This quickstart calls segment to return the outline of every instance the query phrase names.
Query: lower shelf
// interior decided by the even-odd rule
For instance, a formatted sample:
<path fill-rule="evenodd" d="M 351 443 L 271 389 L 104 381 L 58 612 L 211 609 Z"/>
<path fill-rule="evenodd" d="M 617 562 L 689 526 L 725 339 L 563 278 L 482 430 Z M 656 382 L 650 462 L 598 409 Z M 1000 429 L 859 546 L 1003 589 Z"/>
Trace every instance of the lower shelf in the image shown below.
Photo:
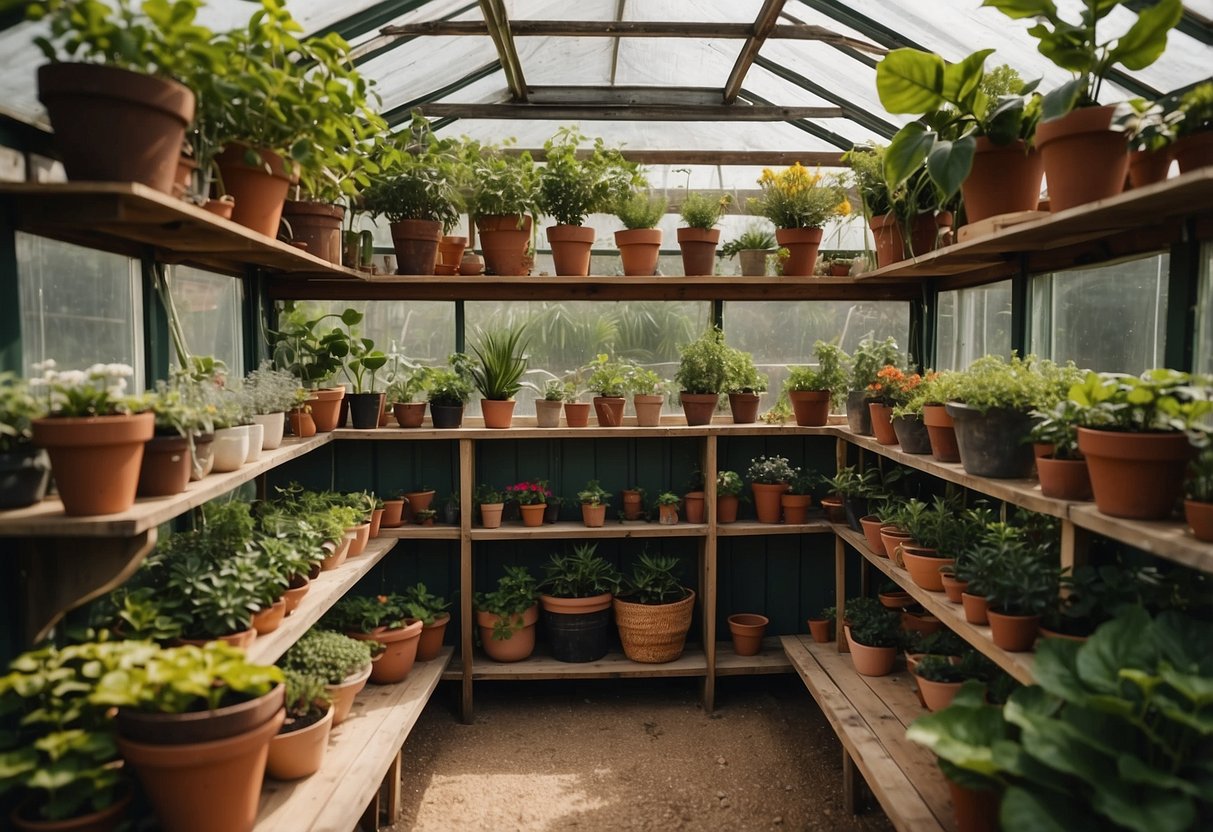
<path fill-rule="evenodd" d="M 407 524 L 392 528 L 383 528 L 379 531 L 381 537 L 412 540 L 460 540 L 460 528 L 456 526 L 445 525 L 423 526 L 412 524 Z"/>
<path fill-rule="evenodd" d="M 608 521 L 602 527 L 587 527 L 583 522 L 561 521 L 536 527 L 527 527 L 515 522 L 509 522 L 496 529 L 478 527 L 471 530 L 472 540 L 562 539 L 593 538 L 647 538 L 670 537 L 705 537 L 709 527 L 705 524 L 680 523 L 673 525 L 664 525 L 639 521 Z"/>
<path fill-rule="evenodd" d="M 882 677 L 866 677 L 855 673 L 848 657 L 831 644 L 817 644 L 808 636 L 784 636 L 781 640 L 786 654 L 833 728 L 843 746 L 897 830 L 955 830 L 956 826 L 947 784 L 931 752 L 905 738 L 906 727 L 925 711 L 917 700 L 909 674 L 901 671 Z"/>
<path fill-rule="evenodd" d="M 350 829 L 378 791 L 385 774 L 434 691 L 452 656 L 452 648 L 445 648 L 435 661 L 417 664 L 404 683 L 393 685 L 369 685 L 358 695 L 352 713 L 343 724 L 333 730 L 327 754 L 321 769 L 310 777 L 292 782 L 265 780 L 255 832 L 315 832 Z"/>

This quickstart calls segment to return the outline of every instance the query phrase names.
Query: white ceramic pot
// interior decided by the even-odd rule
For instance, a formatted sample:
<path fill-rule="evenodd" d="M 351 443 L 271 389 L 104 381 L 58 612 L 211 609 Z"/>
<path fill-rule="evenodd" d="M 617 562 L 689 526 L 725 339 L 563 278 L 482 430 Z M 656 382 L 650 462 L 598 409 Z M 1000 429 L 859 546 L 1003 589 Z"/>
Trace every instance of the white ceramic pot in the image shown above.
<path fill-rule="evenodd" d="M 230 428 L 219 429 L 215 431 L 215 438 L 212 445 L 214 461 L 212 471 L 216 473 L 224 473 L 236 471 L 244 464 L 248 456 L 248 449 L 250 437 L 247 426 L 237 426 Z"/>
<path fill-rule="evenodd" d="M 249 436 L 248 448 L 245 462 L 250 463 L 255 461 L 260 457 L 264 440 L 264 426 L 258 422 L 253 424 L 245 426 Z"/>
<path fill-rule="evenodd" d="M 254 416 L 254 423 L 262 426 L 264 433 L 264 438 L 261 446 L 261 450 L 273 450 L 279 448 L 284 437 L 285 421 L 285 414 L 281 412 Z"/>

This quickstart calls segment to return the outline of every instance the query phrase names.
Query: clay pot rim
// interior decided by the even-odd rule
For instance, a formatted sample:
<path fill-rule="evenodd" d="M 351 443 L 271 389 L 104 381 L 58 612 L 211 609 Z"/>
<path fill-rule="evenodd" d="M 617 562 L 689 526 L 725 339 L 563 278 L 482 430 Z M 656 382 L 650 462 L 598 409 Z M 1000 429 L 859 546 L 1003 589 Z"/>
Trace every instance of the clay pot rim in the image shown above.
<path fill-rule="evenodd" d="M 135 766 L 152 765 L 163 768 L 194 768 L 214 761 L 235 757 L 265 743 L 278 732 L 286 717 L 285 708 L 280 708 L 270 719 L 247 732 L 223 739 L 200 743 L 156 744 L 133 741 L 118 735 L 117 740 L 122 755 Z M 134 757 L 143 758 L 137 761 Z"/>
<path fill-rule="evenodd" d="M 374 659 L 372 659 L 361 669 L 346 676 L 341 682 L 335 683 L 327 683 L 325 687 L 333 690 L 346 688 L 363 683 L 368 679 L 373 669 Z"/>

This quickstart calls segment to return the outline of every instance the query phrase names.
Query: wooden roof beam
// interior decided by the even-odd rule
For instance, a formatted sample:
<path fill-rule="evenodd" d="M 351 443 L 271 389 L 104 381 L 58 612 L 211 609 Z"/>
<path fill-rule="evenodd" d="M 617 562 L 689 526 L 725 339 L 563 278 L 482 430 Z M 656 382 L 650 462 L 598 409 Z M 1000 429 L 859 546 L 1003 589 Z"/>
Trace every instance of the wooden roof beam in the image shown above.
<path fill-rule="evenodd" d="M 700 165 L 723 166 L 789 166 L 797 162 L 807 167 L 846 167 L 840 151 L 810 151 L 796 150 L 774 151 L 748 150 L 693 150 L 637 149 L 625 147 L 623 152 L 627 160 L 648 165 Z M 507 147 L 502 150 L 507 155 L 529 153 L 535 161 L 546 161 L 544 148 L 525 148 Z M 587 149 L 578 151 L 578 156 L 588 156 L 591 151 Z"/>
<path fill-rule="evenodd" d="M 758 122 L 793 121 L 820 118 L 843 118 L 842 109 L 837 107 L 786 107 L 774 105 L 674 104 L 630 105 L 549 105 L 522 103 L 487 104 L 435 103 L 422 105 L 418 109 L 427 117 L 454 117 L 464 119 L 514 119 L 565 121 L 710 121 L 731 122 L 739 121 Z"/>
<path fill-rule="evenodd" d="M 723 96 L 723 103 L 732 104 L 740 93 L 745 77 L 767 38 L 775 27 L 786 0 L 765 0 L 753 25 L 752 34 L 747 39 L 741 50 L 724 87 Z"/>
<path fill-rule="evenodd" d="M 489 35 L 493 41 L 505 72 L 508 86 L 515 101 L 525 102 L 527 98 L 527 88 L 519 57 L 517 53 L 508 17 L 504 5 L 504 0 L 480 0 L 480 6 Z"/>

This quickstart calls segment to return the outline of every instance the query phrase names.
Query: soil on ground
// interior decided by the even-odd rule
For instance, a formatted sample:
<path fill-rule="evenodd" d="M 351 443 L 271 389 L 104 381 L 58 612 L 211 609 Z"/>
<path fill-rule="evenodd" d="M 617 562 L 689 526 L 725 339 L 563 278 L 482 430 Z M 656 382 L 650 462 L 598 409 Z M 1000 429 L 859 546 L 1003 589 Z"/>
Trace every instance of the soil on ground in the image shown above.
<path fill-rule="evenodd" d="M 888 830 L 893 828 L 877 806 L 854 818 L 842 806 L 840 743 L 798 678 L 788 675 L 718 680 L 716 711 L 709 716 L 700 708 L 698 682 L 689 679 L 556 682 L 476 683 L 474 724 L 462 725 L 453 707 L 454 691 L 441 688 L 426 708 L 404 747 L 402 815 L 392 832 L 541 832 L 611 830 Z"/>

